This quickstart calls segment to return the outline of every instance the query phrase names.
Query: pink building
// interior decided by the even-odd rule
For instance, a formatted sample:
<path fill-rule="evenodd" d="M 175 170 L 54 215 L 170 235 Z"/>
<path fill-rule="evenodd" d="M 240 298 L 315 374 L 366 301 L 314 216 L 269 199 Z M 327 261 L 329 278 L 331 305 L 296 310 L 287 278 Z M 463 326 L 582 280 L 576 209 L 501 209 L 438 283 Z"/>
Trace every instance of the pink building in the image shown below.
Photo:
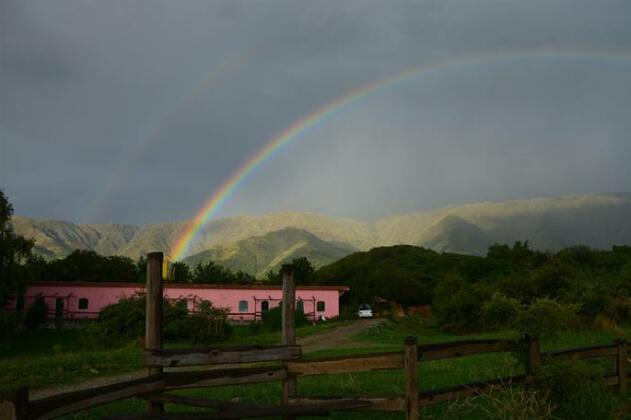
<path fill-rule="evenodd" d="M 119 299 L 144 292 L 145 288 L 142 283 L 89 282 L 42 282 L 29 285 L 24 296 L 12 300 L 6 307 L 10 310 L 25 310 L 38 298 L 43 298 L 50 309 L 50 317 L 69 319 L 85 319 L 96 318 L 101 310 L 107 305 L 118 302 Z M 271 285 L 219 285 L 179 283 L 164 283 L 165 298 L 174 300 L 187 299 L 189 311 L 195 312 L 203 301 L 209 301 L 214 307 L 227 309 L 232 320 L 249 320 L 260 319 L 262 312 L 280 305 L 282 298 L 282 287 Z M 309 319 L 333 318 L 339 316 L 339 298 L 350 288 L 346 286 L 298 286 L 296 292 L 296 307 L 303 310 Z"/>

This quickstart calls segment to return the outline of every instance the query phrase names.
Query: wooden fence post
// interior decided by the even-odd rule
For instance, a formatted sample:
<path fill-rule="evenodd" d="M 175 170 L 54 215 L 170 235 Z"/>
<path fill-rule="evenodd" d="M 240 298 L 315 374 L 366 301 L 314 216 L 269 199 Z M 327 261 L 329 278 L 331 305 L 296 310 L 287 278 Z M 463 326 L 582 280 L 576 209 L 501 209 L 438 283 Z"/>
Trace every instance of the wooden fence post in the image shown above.
<path fill-rule="evenodd" d="M 295 322 L 296 296 L 296 289 L 294 277 L 294 269 L 292 265 L 288 264 L 282 266 L 283 287 L 282 306 L 282 345 L 295 345 L 296 341 Z M 289 399 L 297 396 L 297 385 L 296 378 L 288 378 L 283 383 L 283 404 L 288 404 Z M 294 416 L 284 416 L 285 419 L 289 419 L 294 418 Z"/>
<path fill-rule="evenodd" d="M 0 420 L 22 420 L 26 419 L 28 400 L 28 390 L 25 386 L 0 395 Z"/>
<path fill-rule="evenodd" d="M 152 252 L 147 255 L 147 272 L 146 295 L 146 325 L 145 346 L 147 350 L 153 350 L 162 349 L 163 290 L 162 277 L 163 252 Z M 152 413 L 159 413 L 164 412 L 164 403 L 160 401 L 148 401 L 148 411 Z M 146 369 L 149 376 L 163 373 L 163 367 L 150 367 Z"/>
<path fill-rule="evenodd" d="M 628 367 L 627 363 L 628 351 L 627 344 L 626 340 L 615 340 L 618 345 L 617 366 L 618 381 L 619 380 L 618 390 L 621 395 L 625 395 L 628 390 L 628 375 L 627 377 Z"/>
<path fill-rule="evenodd" d="M 405 337 L 404 359 L 405 391 L 406 395 L 405 399 L 406 419 L 419 419 L 420 414 L 419 403 L 419 384 L 418 361 L 418 345 L 417 337 L 413 336 Z"/>
<path fill-rule="evenodd" d="M 541 365 L 541 353 L 540 342 L 538 338 L 526 335 L 526 341 L 528 346 L 527 355 L 527 381 L 532 381 L 534 375 L 539 372 Z"/>

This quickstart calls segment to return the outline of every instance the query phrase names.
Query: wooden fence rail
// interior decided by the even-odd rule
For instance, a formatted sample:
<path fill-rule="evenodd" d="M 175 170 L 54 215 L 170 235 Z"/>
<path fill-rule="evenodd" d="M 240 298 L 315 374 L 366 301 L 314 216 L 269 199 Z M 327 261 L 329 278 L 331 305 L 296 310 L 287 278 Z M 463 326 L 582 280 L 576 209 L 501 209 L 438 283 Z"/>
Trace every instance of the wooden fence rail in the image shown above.
<path fill-rule="evenodd" d="M 149 350 L 145 352 L 145 366 L 150 367 L 174 367 L 219 364 L 227 364 L 248 363 L 270 361 L 280 361 L 296 359 L 300 358 L 302 354 L 300 346 L 294 345 L 282 345 L 280 346 L 253 346 L 215 347 L 194 348 L 182 349 L 163 349 Z"/>
<path fill-rule="evenodd" d="M 278 346 L 252 346 L 208 347 L 181 349 L 164 349 L 162 343 L 162 304 L 161 253 L 148 254 L 147 295 L 147 317 L 145 363 L 149 376 L 140 379 L 29 401 L 28 389 L 22 388 L 0 396 L 0 420 L 25 420 L 50 419 L 88 408 L 135 396 L 147 401 L 147 413 L 113 416 L 109 419 L 192 419 L 231 419 L 266 416 L 281 416 L 288 420 L 298 415 L 327 415 L 334 411 L 389 411 L 404 412 L 407 419 L 418 419 L 422 407 L 478 394 L 499 385 L 514 385 L 528 383 L 544 363 L 557 358 L 584 359 L 603 357 L 615 358 L 616 372 L 602 378 L 605 385 L 616 386 L 620 393 L 627 393 L 629 377 L 627 341 L 618 341 L 613 344 L 592 346 L 541 353 L 539 340 L 531 337 L 518 341 L 501 339 L 479 340 L 465 340 L 432 344 L 418 344 L 416 337 L 406 337 L 402 351 L 374 354 L 308 359 L 303 359 L 301 347 L 295 344 L 294 306 L 295 290 L 292 267 L 283 266 L 283 344 Z M 527 364 L 525 374 L 433 390 L 419 391 L 419 375 L 423 372 L 418 363 L 495 352 L 525 352 Z M 308 376 L 376 371 L 377 370 L 402 370 L 405 384 L 404 395 L 388 396 L 347 396 L 313 397 L 299 396 L 297 392 L 297 379 Z M 244 402 L 222 401 L 171 394 L 168 390 L 263 383 L 283 382 L 282 403 L 277 405 Z M 248 363 L 248 366 L 179 372 L 164 371 L 164 368 Z M 186 404 L 210 409 L 214 411 L 180 413 L 164 411 L 164 403 Z"/>

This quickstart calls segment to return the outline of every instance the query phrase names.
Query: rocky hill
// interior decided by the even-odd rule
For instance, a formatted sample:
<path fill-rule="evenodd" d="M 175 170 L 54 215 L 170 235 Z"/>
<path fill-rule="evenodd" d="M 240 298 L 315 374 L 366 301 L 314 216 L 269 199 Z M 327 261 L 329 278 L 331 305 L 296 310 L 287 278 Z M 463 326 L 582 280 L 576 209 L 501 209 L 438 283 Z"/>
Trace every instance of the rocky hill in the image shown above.
<path fill-rule="evenodd" d="M 591 194 L 496 202 L 477 203 L 391 217 L 371 222 L 331 217 L 309 213 L 287 212 L 253 216 L 237 216 L 212 221 L 205 227 L 189 250 L 187 262 L 197 262 L 207 258 L 215 259 L 233 268 L 255 273 L 262 273 L 290 257 L 307 256 L 319 265 L 327 263 L 347 253 L 379 246 L 402 244 L 418 245 L 436 250 L 474 254 L 483 254 L 492 242 L 509 243 L 528 240 L 534 249 L 555 250 L 568 246 L 581 244 L 597 248 L 607 248 L 615 244 L 631 244 L 631 194 L 615 194 L 601 195 Z M 120 225 L 79 225 L 68 222 L 37 220 L 16 216 L 13 221 L 15 230 L 20 234 L 36 239 L 36 251 L 51 258 L 63 256 L 75 249 L 92 249 L 104 255 L 119 254 L 136 258 L 150 251 L 169 249 L 187 222 L 164 223 L 140 226 Z"/>

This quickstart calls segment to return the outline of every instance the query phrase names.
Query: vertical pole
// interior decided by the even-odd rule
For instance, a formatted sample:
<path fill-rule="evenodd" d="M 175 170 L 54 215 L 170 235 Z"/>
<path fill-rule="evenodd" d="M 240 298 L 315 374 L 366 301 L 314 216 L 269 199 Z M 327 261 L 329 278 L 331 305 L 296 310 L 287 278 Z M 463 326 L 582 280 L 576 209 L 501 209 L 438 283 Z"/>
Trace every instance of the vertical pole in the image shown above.
<path fill-rule="evenodd" d="M 527 377 L 528 381 L 532 381 L 533 377 L 539 370 L 541 366 L 541 353 L 540 342 L 538 338 L 527 335 L 526 339 L 528 347 L 527 372 Z"/>
<path fill-rule="evenodd" d="M 163 252 L 154 252 L 147 255 L 147 272 L 146 295 L 146 309 L 145 344 L 146 350 L 157 350 L 162 349 L 162 327 L 163 305 L 163 291 L 162 276 Z M 156 401 L 148 401 L 148 411 L 152 413 L 159 413 L 164 412 L 164 403 Z M 146 369 L 148 375 L 163 374 L 163 368 L 159 367 L 151 367 Z"/>
<path fill-rule="evenodd" d="M 616 342 L 618 345 L 617 368 L 617 372 L 619 381 L 618 390 L 621 395 L 626 395 L 628 388 L 628 378 L 627 374 L 628 370 L 627 361 L 628 349 L 626 340 L 617 340 Z"/>
<path fill-rule="evenodd" d="M 28 402 L 28 390 L 26 387 L 22 387 L 1 395 L 0 396 L 0 419 L 5 420 L 22 420 L 26 419 L 26 414 Z"/>
<path fill-rule="evenodd" d="M 283 288 L 282 313 L 282 345 L 296 345 L 295 321 L 296 299 L 296 290 L 294 278 L 294 270 L 292 265 L 288 264 L 282 266 Z M 287 404 L 289 400 L 297 395 L 297 385 L 296 378 L 287 378 L 283 384 L 283 404 Z M 292 416 L 284 416 L 285 420 L 295 418 Z"/>
<path fill-rule="evenodd" d="M 405 400 L 406 420 L 415 419 L 419 419 L 420 415 L 419 398 L 419 382 L 417 337 L 413 336 L 409 336 L 405 338 L 404 357 L 405 392 L 406 393 Z"/>

